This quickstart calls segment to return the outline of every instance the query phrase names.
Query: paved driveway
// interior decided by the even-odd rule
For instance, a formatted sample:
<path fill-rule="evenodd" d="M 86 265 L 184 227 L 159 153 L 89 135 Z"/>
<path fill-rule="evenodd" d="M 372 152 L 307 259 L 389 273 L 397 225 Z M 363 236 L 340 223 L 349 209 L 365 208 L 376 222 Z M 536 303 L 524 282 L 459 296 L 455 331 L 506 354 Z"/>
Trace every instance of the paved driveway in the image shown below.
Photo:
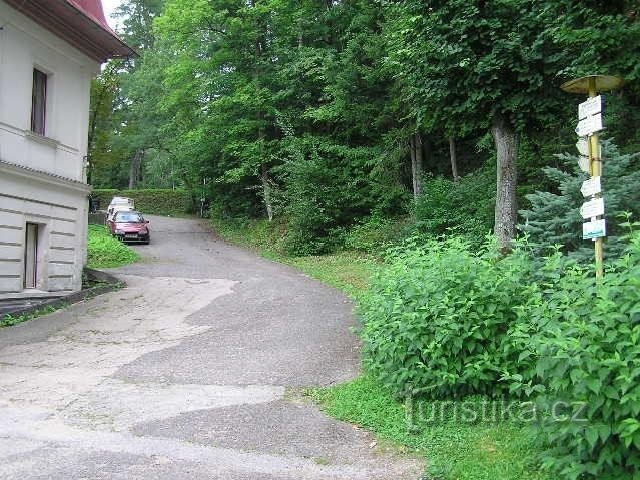
<path fill-rule="evenodd" d="M 361 430 L 326 417 L 313 406 L 295 399 L 289 389 L 302 386 L 335 384 L 357 376 L 359 369 L 359 346 L 349 327 L 355 326 L 350 302 L 341 294 L 297 272 L 221 242 L 196 220 L 151 217 L 152 245 L 136 247 L 144 258 L 141 262 L 115 271 L 129 287 L 18 326 L 0 330 L 0 477 L 4 480 L 51 479 L 162 479 L 279 480 L 324 479 L 357 480 L 408 480 L 420 478 L 421 463 L 378 449 L 371 436 Z"/>

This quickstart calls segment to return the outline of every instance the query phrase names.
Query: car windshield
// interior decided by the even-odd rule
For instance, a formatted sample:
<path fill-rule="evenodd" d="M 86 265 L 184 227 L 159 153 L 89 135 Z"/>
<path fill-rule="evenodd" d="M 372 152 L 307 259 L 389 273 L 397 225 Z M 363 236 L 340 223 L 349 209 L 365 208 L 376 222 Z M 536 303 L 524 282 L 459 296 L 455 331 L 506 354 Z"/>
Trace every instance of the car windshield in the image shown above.
<path fill-rule="evenodd" d="M 134 212 L 117 212 L 115 219 L 116 222 L 127 223 L 143 223 L 144 221 L 143 217 L 139 214 Z"/>

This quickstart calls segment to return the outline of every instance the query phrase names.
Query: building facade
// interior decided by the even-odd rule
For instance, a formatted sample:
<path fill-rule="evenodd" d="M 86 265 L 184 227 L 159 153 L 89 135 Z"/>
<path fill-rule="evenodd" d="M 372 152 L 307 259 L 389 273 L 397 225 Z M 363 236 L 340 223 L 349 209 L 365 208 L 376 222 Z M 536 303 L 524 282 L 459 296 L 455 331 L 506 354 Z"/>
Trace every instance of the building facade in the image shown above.
<path fill-rule="evenodd" d="M 107 25 L 99 0 L 0 0 L 0 298 L 30 297 L 63 295 L 81 289 L 82 269 L 86 261 L 87 217 L 89 187 L 86 183 L 86 162 L 91 78 L 99 73 L 101 63 L 110 57 L 133 55 L 133 51 L 123 43 Z"/>

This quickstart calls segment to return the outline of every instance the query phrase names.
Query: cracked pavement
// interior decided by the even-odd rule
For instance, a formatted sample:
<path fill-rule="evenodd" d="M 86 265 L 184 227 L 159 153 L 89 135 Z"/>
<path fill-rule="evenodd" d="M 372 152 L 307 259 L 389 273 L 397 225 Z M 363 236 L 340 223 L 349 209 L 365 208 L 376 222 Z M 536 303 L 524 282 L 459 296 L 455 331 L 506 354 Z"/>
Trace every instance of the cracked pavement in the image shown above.
<path fill-rule="evenodd" d="M 128 287 L 0 331 L 0 476 L 3 480 L 52 479 L 118 479 L 331 480 L 418 480 L 423 470 L 422 461 L 376 446 L 372 435 L 351 425 L 327 417 L 314 406 L 286 394 L 288 388 L 332 385 L 353 378 L 359 374 L 359 345 L 350 328 L 355 326 L 351 304 L 344 295 L 290 268 L 260 258 L 250 252 L 224 244 L 200 220 L 151 217 L 152 245 L 136 247 L 143 261 L 112 271 L 126 282 Z"/>

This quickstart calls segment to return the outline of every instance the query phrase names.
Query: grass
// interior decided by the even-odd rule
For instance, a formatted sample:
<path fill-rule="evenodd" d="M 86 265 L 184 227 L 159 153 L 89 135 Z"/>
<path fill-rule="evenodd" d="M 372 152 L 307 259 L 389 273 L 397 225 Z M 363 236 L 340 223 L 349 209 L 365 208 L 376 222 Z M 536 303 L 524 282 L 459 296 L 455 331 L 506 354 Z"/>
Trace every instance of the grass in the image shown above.
<path fill-rule="evenodd" d="M 40 308 L 32 312 L 20 315 L 15 315 L 7 314 L 0 318 L 0 328 L 2 328 L 16 325 L 50 313 L 55 311 L 66 307 L 65 303 L 55 306 L 48 306 Z"/>
<path fill-rule="evenodd" d="M 104 226 L 98 225 L 89 225 L 88 236 L 88 267 L 93 268 L 112 268 L 133 263 L 139 260 L 139 255 L 133 250 L 112 236 Z"/>
<path fill-rule="evenodd" d="M 424 457 L 429 465 L 425 479 L 433 480 L 550 480 L 549 476 L 540 471 L 536 463 L 540 450 L 535 441 L 535 433 L 530 425 L 505 421 L 501 422 L 473 423 L 452 420 L 436 423 L 421 424 L 417 429 L 408 425 L 405 405 L 397 400 L 373 378 L 366 376 L 337 386 L 304 390 L 305 397 L 314 401 L 328 414 L 338 419 L 355 424 L 373 432 L 380 438 Z M 227 241 L 254 249 L 263 256 L 294 267 L 321 281 L 337 288 L 357 299 L 367 291 L 372 275 L 382 264 L 378 258 L 358 252 L 345 252 L 319 256 L 292 257 L 285 254 L 280 247 L 286 228 L 283 224 L 269 224 L 265 221 L 229 221 L 213 220 L 216 231 Z M 422 400 L 413 405 L 429 411 L 430 403 Z"/>
<path fill-rule="evenodd" d="M 281 247 L 286 230 L 286 225 L 277 220 L 270 223 L 265 220 L 224 220 L 216 218 L 211 221 L 217 233 L 223 238 L 231 243 L 250 248 L 266 258 L 291 266 L 324 283 L 343 291 L 354 298 L 367 290 L 372 276 L 381 263 L 376 257 L 360 252 L 342 252 L 318 256 L 305 256 L 295 257 L 286 254 Z"/>
<path fill-rule="evenodd" d="M 535 441 L 535 434 L 529 425 L 510 422 L 467 423 L 461 420 L 446 419 L 437 423 L 420 422 L 417 428 L 409 423 L 406 406 L 399 402 L 374 379 L 364 376 L 358 379 L 335 387 L 307 390 L 305 394 L 321 406 L 326 413 L 336 418 L 359 426 L 373 432 L 380 438 L 405 447 L 426 459 L 428 466 L 427 480 L 550 480 L 549 476 L 539 470 L 537 463 L 539 449 Z M 414 411 L 430 412 L 428 400 L 413 404 Z M 477 408 L 481 409 L 479 402 Z"/>
<path fill-rule="evenodd" d="M 348 253 L 342 252 L 320 256 L 288 257 L 277 258 L 277 260 L 293 267 L 324 283 L 343 291 L 355 299 L 368 289 L 371 277 L 376 269 L 380 267 L 380 260 L 362 253 Z"/>

